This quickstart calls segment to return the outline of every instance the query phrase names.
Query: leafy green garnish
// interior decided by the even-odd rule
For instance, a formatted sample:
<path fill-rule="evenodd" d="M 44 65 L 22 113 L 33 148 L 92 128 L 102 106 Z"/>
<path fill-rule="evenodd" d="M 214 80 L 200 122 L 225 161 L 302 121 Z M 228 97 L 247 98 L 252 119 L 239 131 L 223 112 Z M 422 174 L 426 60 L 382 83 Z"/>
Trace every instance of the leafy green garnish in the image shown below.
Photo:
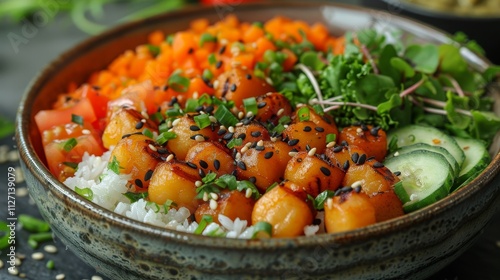
<path fill-rule="evenodd" d="M 169 77 L 168 82 L 168 86 L 174 90 L 175 91 L 181 93 L 186 92 L 188 89 L 190 84 L 190 80 L 188 78 L 181 76 L 180 72 L 176 71 Z"/>
<path fill-rule="evenodd" d="M 121 167 L 119 162 L 116 157 L 117 156 L 113 156 L 113 159 L 108 164 L 108 169 L 112 171 L 116 174 L 120 174 L 120 169 L 123 169 L 123 167 Z"/>
<path fill-rule="evenodd" d="M 93 191 L 89 188 L 83 188 L 75 187 L 75 191 L 76 193 L 90 201 L 92 201 L 93 197 Z"/>
<path fill-rule="evenodd" d="M 133 192 L 128 192 L 123 194 L 123 195 L 129 199 L 131 204 L 132 203 L 137 202 L 138 200 L 147 198 L 148 194 L 147 192 L 141 192 L 137 193 Z"/>
<path fill-rule="evenodd" d="M 318 195 L 312 200 L 314 208 L 318 210 L 320 210 L 324 209 L 324 205 L 327 199 L 330 198 L 334 197 L 335 191 L 329 190 L 325 190 Z"/>

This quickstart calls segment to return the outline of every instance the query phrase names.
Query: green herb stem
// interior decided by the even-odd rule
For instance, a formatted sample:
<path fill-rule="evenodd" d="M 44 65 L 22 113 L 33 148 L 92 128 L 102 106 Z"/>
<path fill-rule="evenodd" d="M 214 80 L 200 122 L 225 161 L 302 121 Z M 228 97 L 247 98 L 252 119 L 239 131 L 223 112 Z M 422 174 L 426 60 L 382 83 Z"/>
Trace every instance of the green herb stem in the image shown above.
<path fill-rule="evenodd" d="M 422 79 L 418 81 L 418 82 L 411 86 L 406 89 L 400 93 L 400 97 L 402 98 L 413 93 L 416 90 L 425 82 L 425 79 L 423 77 Z"/>
<path fill-rule="evenodd" d="M 377 111 L 377 107 L 371 105 L 353 102 L 340 102 L 322 101 L 324 102 L 316 101 L 312 100 L 310 103 L 314 104 L 327 105 L 331 105 L 331 107 L 324 108 L 324 112 L 326 112 L 340 108 L 342 106 L 347 106 L 358 107 L 374 111 L 376 112 Z"/>
<path fill-rule="evenodd" d="M 323 102 L 322 104 L 323 99 L 323 96 L 319 85 L 314 75 L 310 69 L 306 66 L 303 64 L 298 63 L 295 67 L 301 70 L 306 76 L 309 80 L 313 88 L 320 103 L 318 103 L 324 110 Z"/>
<path fill-rule="evenodd" d="M 427 98 L 421 98 L 421 100 L 425 103 L 442 108 L 446 107 L 446 103 L 441 101 L 436 100 Z M 428 112 L 434 112 L 434 113 L 446 115 L 446 111 L 434 108 L 422 107 L 422 108 Z M 472 114 L 467 110 L 457 108 L 453 109 L 458 113 L 468 116 L 472 116 Z M 414 103 L 418 105 L 420 104 L 416 103 Z"/>

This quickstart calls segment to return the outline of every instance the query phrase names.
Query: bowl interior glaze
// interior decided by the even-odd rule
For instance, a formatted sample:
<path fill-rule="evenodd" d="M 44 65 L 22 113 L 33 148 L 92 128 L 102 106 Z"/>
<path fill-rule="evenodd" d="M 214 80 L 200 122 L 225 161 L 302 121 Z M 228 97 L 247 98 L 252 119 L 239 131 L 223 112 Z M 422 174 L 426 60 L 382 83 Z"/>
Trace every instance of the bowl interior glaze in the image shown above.
<path fill-rule="evenodd" d="M 32 182 L 37 182 L 45 191 L 68 207 L 77 209 L 85 219 L 96 219 L 104 222 L 115 228 L 145 236 L 156 242 L 173 243 L 185 246 L 207 248 L 223 254 L 233 250 L 264 251 L 290 254 L 294 250 L 329 246 L 336 248 L 370 242 L 391 235 L 398 236 L 401 232 L 410 231 L 415 225 L 427 223 L 463 204 L 472 196 L 486 190 L 492 195 L 482 203 L 489 209 L 485 221 L 499 207 L 491 205 L 499 195 L 499 185 L 490 183 L 499 172 L 500 162 L 498 139 L 492 149 L 493 160 L 484 172 L 467 186 L 431 206 L 396 219 L 373 225 L 362 229 L 336 234 L 325 234 L 313 237 L 254 240 L 238 240 L 207 237 L 168 230 L 146 224 L 118 215 L 82 198 L 55 179 L 44 165 L 45 159 L 39 133 L 34 121 L 34 116 L 38 111 L 50 108 L 60 93 L 65 92 L 69 82 L 82 83 L 95 71 L 104 68 L 117 56 L 127 49 L 132 49 L 139 44 L 146 42 L 147 34 L 154 30 L 162 30 L 167 34 L 187 28 L 190 21 L 202 17 L 208 18 L 212 22 L 220 19 L 229 13 L 234 13 L 243 21 L 263 21 L 278 14 L 312 23 L 320 21 L 328 25 L 332 34 L 339 35 L 346 31 L 374 25 L 382 29 L 398 28 L 425 41 L 442 43 L 450 41 L 447 35 L 431 27 L 403 18 L 377 11 L 337 4 L 336 3 L 261 3 L 249 5 L 227 6 L 223 9 L 204 7 L 196 7 L 143 20 L 121 26 L 86 41 L 65 53 L 53 62 L 35 78 L 25 94 L 18 112 L 16 137 L 21 156 L 22 163 Z M 488 66 L 488 61 L 463 48 L 462 53 L 474 68 L 482 70 Z M 42 213 L 56 229 L 60 226 L 61 221 L 54 219 L 41 209 Z M 35 200 L 45 194 L 37 187 L 29 186 Z M 86 254 L 82 248 L 75 248 L 82 254 Z M 471 239 L 475 236 L 466 235 Z"/>

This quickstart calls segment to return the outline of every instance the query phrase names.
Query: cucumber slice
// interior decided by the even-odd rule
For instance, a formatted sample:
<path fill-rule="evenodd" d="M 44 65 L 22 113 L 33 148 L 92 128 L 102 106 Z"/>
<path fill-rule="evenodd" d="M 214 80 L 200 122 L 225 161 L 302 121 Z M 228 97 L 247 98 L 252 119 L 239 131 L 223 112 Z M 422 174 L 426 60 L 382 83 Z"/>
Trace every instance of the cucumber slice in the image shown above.
<path fill-rule="evenodd" d="M 456 175 L 457 177 L 460 171 L 460 167 L 458 163 L 452 155 L 444 148 L 440 146 L 428 145 L 430 144 L 422 143 L 416 143 L 416 144 L 405 146 L 399 149 L 394 153 L 391 154 L 386 157 L 386 159 L 390 158 L 396 155 L 396 154 L 399 155 L 407 153 L 418 150 L 425 150 L 433 152 L 436 152 L 443 155 L 447 160 L 451 166 L 454 172 L 455 177 Z"/>
<path fill-rule="evenodd" d="M 450 165 L 444 156 L 438 153 L 425 150 L 418 150 L 407 153 L 387 159 L 383 164 L 393 172 L 397 171 L 401 172 L 400 178 L 403 183 L 395 185 L 395 192 L 403 203 L 403 208 L 406 213 L 411 212 L 429 205 L 447 196 L 454 181 L 454 174 Z"/>
<path fill-rule="evenodd" d="M 389 132 L 388 138 L 388 143 L 397 140 L 397 144 L 398 148 L 411 145 L 417 143 L 425 143 L 434 146 L 444 147 L 455 159 L 459 165 L 460 168 L 465 158 L 463 150 L 459 146 L 454 138 L 448 135 L 436 128 L 432 127 L 417 125 L 408 125 Z"/>
<path fill-rule="evenodd" d="M 452 191 L 458 189 L 475 177 L 488 165 L 491 159 L 487 149 L 483 142 L 479 140 L 473 139 L 467 139 L 458 137 L 454 137 L 459 146 L 463 151 L 465 155 L 465 159 L 463 163 Z"/>

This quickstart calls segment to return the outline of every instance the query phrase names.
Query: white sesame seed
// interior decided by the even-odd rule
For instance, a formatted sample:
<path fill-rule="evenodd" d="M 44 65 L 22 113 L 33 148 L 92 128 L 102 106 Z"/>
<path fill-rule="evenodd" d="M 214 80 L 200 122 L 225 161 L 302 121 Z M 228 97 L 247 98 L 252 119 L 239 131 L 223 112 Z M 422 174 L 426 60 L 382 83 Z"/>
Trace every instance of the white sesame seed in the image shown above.
<path fill-rule="evenodd" d="M 233 54 L 233 56 L 237 56 L 240 52 L 240 48 L 239 50 L 238 46 L 232 46 L 230 50 L 231 54 Z"/>
<path fill-rule="evenodd" d="M 235 124 L 236 127 L 240 127 L 244 124 L 241 122 L 239 122 Z"/>
<path fill-rule="evenodd" d="M 266 82 L 270 85 L 273 85 L 273 81 L 268 77 L 265 78 Z"/>
<path fill-rule="evenodd" d="M 216 123 L 217 121 L 217 119 L 213 116 L 209 116 L 209 120 L 213 123 Z"/>
<path fill-rule="evenodd" d="M 234 133 L 235 132 L 235 128 L 232 126 L 231 125 L 228 129 L 228 130 L 230 133 Z"/>
<path fill-rule="evenodd" d="M 19 260 L 23 260 L 27 257 L 25 256 L 27 255 L 20 253 L 18 255 L 17 253 L 17 258 L 21 259 Z"/>
<path fill-rule="evenodd" d="M 245 196 L 246 198 L 250 198 L 252 194 L 252 190 L 249 188 L 247 188 L 245 192 Z"/>
<path fill-rule="evenodd" d="M 282 115 L 284 112 L 284 108 L 282 108 L 278 110 L 277 115 L 278 116 Z"/>
<path fill-rule="evenodd" d="M 277 141 L 277 137 L 272 137 L 269 139 L 273 142 L 276 142 Z"/>
<path fill-rule="evenodd" d="M 285 128 L 288 128 L 289 126 L 290 125 L 286 124 L 282 126 Z"/>
<path fill-rule="evenodd" d="M 358 134 L 362 134 L 363 132 L 364 131 L 360 128 L 357 128 L 356 131 Z"/>
<path fill-rule="evenodd" d="M 213 86 L 214 90 L 217 90 L 218 86 L 219 88 L 219 83 L 221 83 L 217 80 L 216 79 L 213 83 Z"/>
<path fill-rule="evenodd" d="M 150 144 L 148 146 L 152 151 L 156 152 L 157 150 L 157 149 L 154 145 Z"/>
<path fill-rule="evenodd" d="M 25 187 L 21 187 L 16 189 L 16 195 L 19 197 L 24 197 L 28 195 L 28 189 Z"/>
<path fill-rule="evenodd" d="M 257 48 L 257 43 L 256 42 L 252 42 L 251 45 L 252 48 Z"/>
<path fill-rule="evenodd" d="M 500 248 L 500 241 L 497 241 L 496 244 L 496 246 Z"/>
<path fill-rule="evenodd" d="M 146 119 L 149 119 L 149 116 L 146 111 L 141 111 L 141 115 Z"/>
<path fill-rule="evenodd" d="M 203 201 L 208 201 L 209 197 L 208 199 L 208 194 L 209 193 L 205 192 L 203 194 Z"/>
<path fill-rule="evenodd" d="M 245 66 L 240 67 L 244 70 L 247 70 L 248 68 L 248 67 L 244 65 Z"/>
<path fill-rule="evenodd" d="M 355 181 L 352 185 L 351 187 L 354 188 L 363 186 L 362 185 L 362 181 Z"/>
<path fill-rule="evenodd" d="M 240 111 L 239 113 L 238 111 L 238 118 L 241 119 L 245 116 L 244 112 Z"/>
<path fill-rule="evenodd" d="M 194 99 L 198 99 L 199 95 L 199 93 L 198 92 L 194 92 L 192 96 Z"/>
<path fill-rule="evenodd" d="M 218 200 L 219 196 L 215 193 L 210 193 L 211 198 L 214 200 Z"/>
<path fill-rule="evenodd" d="M 333 209 L 333 199 L 332 198 L 328 198 L 327 201 L 327 207 L 331 209 L 332 207 Z"/>
<path fill-rule="evenodd" d="M 46 251 L 48 253 L 57 253 L 57 247 L 53 245 L 48 245 L 44 246 L 44 251 Z"/>
<path fill-rule="evenodd" d="M 103 280 L 103 278 L 99 276 L 95 275 L 91 277 L 91 280 Z"/>
<path fill-rule="evenodd" d="M 87 135 L 91 134 L 91 131 L 87 129 L 83 129 L 82 132 L 82 134 Z"/>
<path fill-rule="evenodd" d="M 294 151 L 290 151 L 288 154 L 289 156 L 293 157 L 298 153 Z"/>
<path fill-rule="evenodd" d="M 44 254 L 40 252 L 36 252 L 31 255 L 32 259 L 37 260 L 42 260 L 44 258 Z"/>
<path fill-rule="evenodd" d="M 171 154 L 167 156 L 166 161 L 167 162 L 171 161 L 174 157 L 174 156 L 175 155 Z"/>
<path fill-rule="evenodd" d="M 249 118 L 250 118 L 254 115 L 252 111 L 248 111 L 250 112 L 247 112 L 246 117 Z"/>
<path fill-rule="evenodd" d="M 173 128 L 171 128 L 166 131 L 170 132 L 173 132 Z"/>
<path fill-rule="evenodd" d="M 235 159 L 238 160 L 240 160 L 242 156 L 243 155 L 239 152 L 235 155 Z"/>
<path fill-rule="evenodd" d="M 244 147 L 250 148 L 252 144 L 252 142 L 247 142 Z"/>
<path fill-rule="evenodd" d="M 143 123 L 146 123 L 147 122 L 146 119 L 142 118 L 144 119 L 141 119 L 142 124 Z"/>
<path fill-rule="evenodd" d="M 201 135 L 196 135 L 195 137 L 195 141 L 200 142 L 206 141 L 205 140 L 205 138 Z"/>
<path fill-rule="evenodd" d="M 318 150 L 314 147 L 315 148 L 310 149 L 308 153 L 308 156 L 314 156 L 316 154 L 316 150 Z"/>
<path fill-rule="evenodd" d="M 18 267 L 12 266 L 14 267 L 9 267 L 8 270 L 9 274 L 14 275 L 18 275 L 19 273 L 18 269 L 16 268 Z"/>
<path fill-rule="evenodd" d="M 20 266 L 22 264 L 22 260 L 19 258 L 15 258 L 15 266 Z"/>
<path fill-rule="evenodd" d="M 195 186 L 198 187 L 202 186 L 203 185 L 202 181 L 197 180 L 196 182 L 195 180 Z"/>
<path fill-rule="evenodd" d="M 4 264 L 2 260 L 0 260 L 0 269 L 3 268 Z"/>
<path fill-rule="evenodd" d="M 172 126 L 176 127 L 175 126 L 180 122 L 180 119 L 176 119 L 172 122 Z"/>
<path fill-rule="evenodd" d="M 249 148 L 247 146 L 243 146 L 245 147 L 241 148 L 240 152 L 242 153 L 246 153 L 244 152 L 248 151 Z"/>
<path fill-rule="evenodd" d="M 220 44 L 223 45 L 227 45 L 228 44 L 228 40 L 224 38 L 223 38 L 219 40 Z"/>
<path fill-rule="evenodd" d="M 218 206 L 216 201 L 212 199 L 211 199 L 209 203 L 210 209 L 215 210 L 217 209 L 217 205 Z"/>
<path fill-rule="evenodd" d="M 394 154 L 394 156 L 399 156 L 399 152 L 397 150 Z"/>
<path fill-rule="evenodd" d="M 220 128 L 218 129 L 224 130 L 227 128 L 223 125 L 220 125 Z"/>
<path fill-rule="evenodd" d="M 56 275 L 55 279 L 58 280 L 64 280 L 65 278 L 65 274 L 59 274 L 57 275 Z"/>
<path fill-rule="evenodd" d="M 9 152 L 8 153 L 7 155 L 8 161 L 18 161 L 19 159 L 19 154 L 17 150 L 13 150 Z"/>
<path fill-rule="evenodd" d="M 257 142 L 257 146 L 264 146 L 264 144 L 263 140 L 260 140 Z"/>
<path fill-rule="evenodd" d="M 274 93 L 272 92 L 267 92 L 266 95 L 268 96 L 270 96 Z"/>
<path fill-rule="evenodd" d="M 18 277 L 21 278 L 26 278 L 27 277 L 26 273 L 19 273 Z"/>
<path fill-rule="evenodd" d="M 238 66 L 242 64 L 241 63 L 240 61 L 233 61 L 235 60 L 231 61 L 231 65 L 233 68 Z"/>
<path fill-rule="evenodd" d="M 331 141 L 333 142 L 329 142 L 326 146 L 327 148 L 331 148 L 334 147 L 335 143 L 335 141 Z"/>
<path fill-rule="evenodd" d="M 169 120 L 167 122 L 167 127 L 170 128 L 172 127 L 172 122 L 173 121 Z"/>

